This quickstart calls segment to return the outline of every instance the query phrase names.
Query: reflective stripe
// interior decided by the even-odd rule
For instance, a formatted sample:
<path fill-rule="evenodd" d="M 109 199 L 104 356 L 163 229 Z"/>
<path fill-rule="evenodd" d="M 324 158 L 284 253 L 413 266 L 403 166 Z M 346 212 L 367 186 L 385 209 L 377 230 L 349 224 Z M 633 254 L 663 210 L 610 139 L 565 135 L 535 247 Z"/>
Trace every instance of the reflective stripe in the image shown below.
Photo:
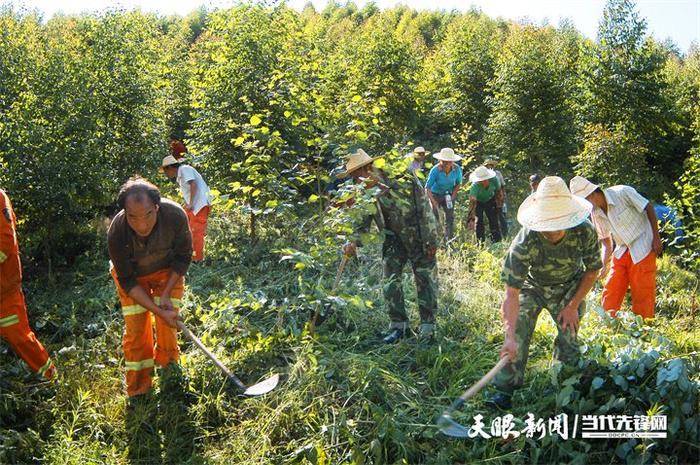
<path fill-rule="evenodd" d="M 170 299 L 173 305 L 179 308 L 181 305 L 181 299 L 176 298 L 172 298 Z M 160 305 L 160 298 L 159 296 L 155 296 L 153 299 L 156 304 L 159 305 Z"/>
<path fill-rule="evenodd" d="M 150 368 L 154 367 L 154 358 L 146 359 L 139 361 L 126 361 L 126 369 L 129 370 L 136 371 L 141 370 L 146 368 Z"/>
<path fill-rule="evenodd" d="M 45 364 L 37 371 L 38 374 L 43 377 L 47 370 L 49 370 L 53 365 L 52 360 L 49 358 Z"/>
<path fill-rule="evenodd" d="M 0 327 L 7 327 L 19 323 L 19 319 L 17 314 L 15 314 L 4 318 L 0 318 Z"/>
<path fill-rule="evenodd" d="M 136 304 L 132 305 L 124 306 L 122 308 L 122 312 L 124 316 L 141 314 L 147 312 L 148 310 L 144 307 L 140 305 Z"/>

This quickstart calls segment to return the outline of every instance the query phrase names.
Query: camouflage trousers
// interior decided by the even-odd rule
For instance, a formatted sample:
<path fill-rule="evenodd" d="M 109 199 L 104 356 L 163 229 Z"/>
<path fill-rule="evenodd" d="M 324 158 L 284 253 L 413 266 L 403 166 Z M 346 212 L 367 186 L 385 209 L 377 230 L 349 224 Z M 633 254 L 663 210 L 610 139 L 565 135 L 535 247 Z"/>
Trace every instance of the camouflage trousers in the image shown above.
<path fill-rule="evenodd" d="M 492 382 L 498 391 L 509 393 L 522 386 L 528 357 L 529 347 L 539 314 L 544 307 L 548 310 L 557 327 L 558 332 L 554 342 L 553 358 L 567 364 L 577 364 L 580 354 L 578 340 L 567 330 L 565 332 L 557 319 L 561 311 L 568 304 L 578 288 L 580 283 L 580 278 L 576 278 L 570 283 L 548 287 L 531 287 L 526 283 L 520 293 L 520 308 L 518 317 L 515 337 L 518 344 L 518 352 L 516 361 L 505 366 Z M 585 310 L 585 300 L 578 308 L 579 318 L 581 318 Z"/>
<path fill-rule="evenodd" d="M 403 269 L 407 261 L 410 261 L 415 279 L 419 312 L 422 324 L 434 325 L 437 305 L 436 257 L 428 258 L 422 251 L 406 250 L 402 242 L 393 236 L 388 235 L 383 244 L 383 274 L 384 280 L 383 293 L 387 306 L 392 328 L 407 329 L 408 325 L 408 316 L 406 312 L 402 282 Z"/>

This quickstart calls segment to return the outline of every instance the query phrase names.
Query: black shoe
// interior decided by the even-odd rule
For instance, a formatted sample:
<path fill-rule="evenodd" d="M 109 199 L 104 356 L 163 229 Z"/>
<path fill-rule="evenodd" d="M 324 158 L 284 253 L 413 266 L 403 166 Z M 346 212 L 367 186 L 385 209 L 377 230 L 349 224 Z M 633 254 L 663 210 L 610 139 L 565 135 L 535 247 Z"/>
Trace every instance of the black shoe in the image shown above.
<path fill-rule="evenodd" d="M 485 403 L 487 407 L 498 410 L 509 410 L 512 406 L 511 395 L 506 394 L 502 393 L 497 393 L 490 397 Z"/>
<path fill-rule="evenodd" d="M 403 330 L 398 328 L 393 328 L 382 340 L 384 344 L 393 344 L 400 340 L 400 339 L 408 337 L 410 335 L 408 334 L 409 330 L 407 329 Z"/>

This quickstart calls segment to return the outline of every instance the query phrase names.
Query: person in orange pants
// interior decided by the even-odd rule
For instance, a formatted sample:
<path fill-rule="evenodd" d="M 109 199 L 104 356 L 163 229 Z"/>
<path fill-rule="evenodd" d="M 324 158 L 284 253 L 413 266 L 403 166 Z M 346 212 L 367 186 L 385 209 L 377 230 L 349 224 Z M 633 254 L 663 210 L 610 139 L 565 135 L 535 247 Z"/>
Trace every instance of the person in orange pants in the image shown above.
<path fill-rule="evenodd" d="M 185 208 L 188 217 L 193 244 L 193 260 L 196 264 L 204 259 L 204 239 L 206 235 L 207 222 L 211 206 L 211 198 L 209 188 L 197 170 L 170 155 L 163 159 L 160 170 L 170 179 L 176 179 L 179 185 L 181 193 L 185 201 Z"/>
<path fill-rule="evenodd" d="M 24 295 L 21 288 L 22 276 L 19 249 L 16 233 L 16 217 L 9 198 L 4 191 L 0 190 L 0 252 L 0 336 L 7 341 L 15 353 L 27 363 L 30 369 L 46 379 L 52 379 L 56 373 L 56 369 L 46 350 L 36 337 L 29 325 Z"/>
<path fill-rule="evenodd" d="M 585 198 L 594 205 L 592 217 L 600 238 L 614 238 L 616 246 L 613 252 L 607 244 L 610 242 L 603 242 L 603 262 L 606 267 L 612 254 L 612 267 L 604 284 L 602 299 L 602 307 L 614 315 L 620 308 L 628 289 L 631 290 L 633 312 L 645 318 L 653 318 L 655 313 L 656 271 L 656 258 L 661 255 L 663 250 L 658 228 L 658 223 L 653 205 L 630 186 L 619 185 L 603 189 L 580 176 L 575 176 L 570 183 L 572 193 Z"/>
<path fill-rule="evenodd" d="M 146 393 L 151 389 L 153 368 L 156 364 L 161 367 L 165 367 L 171 362 L 177 362 L 179 358 L 179 349 L 177 340 L 176 329 L 170 326 L 165 319 L 155 314 L 156 342 L 154 350 L 153 327 L 153 319 L 149 310 L 136 302 L 121 286 L 113 266 L 111 272 L 116 285 L 125 322 L 125 327 L 123 339 L 123 349 L 126 362 L 126 372 L 127 392 L 130 397 Z M 160 301 L 171 270 L 165 269 L 137 278 L 137 282 L 156 305 L 160 305 Z M 179 309 L 184 289 L 184 279 L 180 278 L 176 282 L 170 293 L 170 298 L 174 309 Z"/>
<path fill-rule="evenodd" d="M 122 187 L 118 196 L 118 205 L 121 209 L 112 221 L 108 233 L 108 246 L 112 266 L 111 273 L 117 288 L 125 321 L 123 347 L 126 364 L 127 394 L 131 397 L 146 394 L 151 388 L 154 365 L 165 367 L 179 359 L 179 352 L 176 331 L 180 302 L 184 289 L 184 277 L 192 259 L 192 240 L 185 212 L 178 204 L 166 199 L 161 199 L 158 188 L 143 178 L 135 177 L 126 182 Z M 154 345 L 152 312 L 155 316 L 156 340 Z"/>

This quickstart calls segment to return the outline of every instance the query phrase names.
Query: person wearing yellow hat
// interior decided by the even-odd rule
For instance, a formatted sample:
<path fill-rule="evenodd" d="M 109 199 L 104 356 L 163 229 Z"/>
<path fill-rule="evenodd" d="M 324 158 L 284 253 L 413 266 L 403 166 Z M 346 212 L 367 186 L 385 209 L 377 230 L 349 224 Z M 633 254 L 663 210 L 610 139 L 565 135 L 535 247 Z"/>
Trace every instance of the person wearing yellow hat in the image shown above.
<path fill-rule="evenodd" d="M 614 186 L 604 189 L 581 176 L 576 176 L 570 180 L 571 189 L 575 194 L 585 198 L 594 205 L 592 216 L 601 238 L 613 238 L 616 244 L 614 251 L 608 245 L 604 249 L 604 264 L 607 264 L 612 253 L 612 267 L 604 283 L 602 298 L 602 305 L 605 310 L 614 313 L 619 310 L 629 287 L 632 299 L 632 311 L 646 318 L 654 318 L 656 286 L 656 258 L 662 254 L 663 248 L 658 228 L 658 223 L 653 204 L 643 197 L 633 187 L 622 185 Z"/>
<path fill-rule="evenodd" d="M 211 197 L 209 188 L 197 170 L 184 163 L 183 159 L 177 159 L 172 155 L 168 155 L 163 159 L 160 170 L 170 179 L 176 179 L 185 202 L 185 207 L 192 236 L 193 254 L 193 263 L 200 263 L 204 258 L 204 243 L 206 234 L 208 218 L 211 210 Z"/>
<path fill-rule="evenodd" d="M 376 211 L 372 214 L 365 213 L 355 229 L 355 234 L 343 247 L 343 254 L 352 256 L 356 254 L 360 234 L 366 233 L 374 219 L 379 230 L 385 232 L 382 252 L 384 285 L 383 290 L 391 322 L 388 334 L 383 339 L 384 344 L 394 343 L 411 334 L 402 286 L 402 275 L 406 263 L 410 261 L 416 283 L 418 306 L 421 322 L 418 333 L 421 339 L 432 341 L 436 327 L 435 319 L 437 308 L 436 260 L 435 255 L 438 242 L 437 226 L 424 190 L 415 175 L 405 171 L 391 178 L 382 170 L 373 166 L 374 159 L 361 148 L 350 155 L 346 164 L 346 171 L 340 176 L 351 176 L 354 182 L 375 195 Z M 360 202 L 351 208 L 361 207 Z"/>
<path fill-rule="evenodd" d="M 469 179 L 472 184 L 469 191 L 469 198 L 470 204 L 469 208 L 468 225 L 470 229 L 473 229 L 475 224 L 477 239 L 482 243 L 485 238 L 485 217 L 488 218 L 492 242 L 499 242 L 501 238 L 497 209 L 497 199 L 501 191 L 500 182 L 494 171 L 483 166 L 479 166 L 470 174 Z"/>
<path fill-rule="evenodd" d="M 583 198 L 572 195 L 562 178 L 549 176 L 543 179 L 535 193 L 530 195 L 519 207 L 517 218 L 522 227 L 512 242 L 502 268 L 501 279 L 505 286 L 505 298 L 501 307 L 505 330 L 505 340 L 501 349 L 501 356 L 507 356 L 510 362 L 495 378 L 494 385 L 498 392 L 487 401 L 487 405 L 502 409 L 510 409 L 512 392 L 522 385 L 527 361 L 530 341 L 540 312 L 545 307 L 557 326 L 558 334 L 554 343 L 554 357 L 567 364 L 576 365 L 580 353 L 576 336 L 580 317 L 585 309 L 585 297 L 593 286 L 602 265 L 598 240 L 594 227 L 587 219 L 592 208 L 591 204 Z"/>

